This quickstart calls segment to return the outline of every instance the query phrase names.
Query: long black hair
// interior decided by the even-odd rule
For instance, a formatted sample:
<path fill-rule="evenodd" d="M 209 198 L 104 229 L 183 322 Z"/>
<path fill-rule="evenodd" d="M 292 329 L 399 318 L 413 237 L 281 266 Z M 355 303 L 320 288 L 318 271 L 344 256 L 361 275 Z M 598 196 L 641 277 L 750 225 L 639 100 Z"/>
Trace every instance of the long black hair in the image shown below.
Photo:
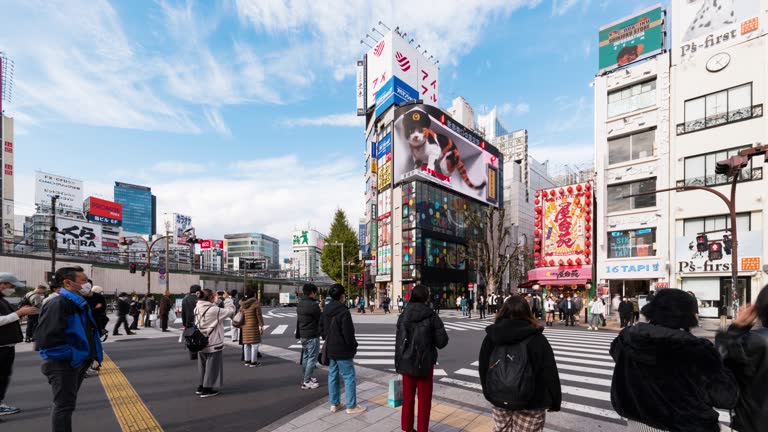
<path fill-rule="evenodd" d="M 529 304 L 525 299 L 518 295 L 513 295 L 504 302 L 501 308 L 497 313 L 495 317 L 495 323 L 498 323 L 505 319 L 528 321 L 532 327 L 540 328 L 542 327 L 538 320 L 534 316 Z"/>

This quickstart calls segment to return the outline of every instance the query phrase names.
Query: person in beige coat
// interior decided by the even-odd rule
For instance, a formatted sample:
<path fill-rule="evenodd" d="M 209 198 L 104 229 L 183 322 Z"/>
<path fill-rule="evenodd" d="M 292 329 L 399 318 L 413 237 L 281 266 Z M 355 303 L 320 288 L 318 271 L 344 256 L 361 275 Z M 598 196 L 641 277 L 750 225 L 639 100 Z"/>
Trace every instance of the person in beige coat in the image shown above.
<path fill-rule="evenodd" d="M 264 321 L 260 304 L 252 289 L 248 289 L 245 293 L 246 298 L 240 305 L 244 320 L 241 330 L 242 334 L 242 341 L 244 352 L 245 367 L 256 367 L 261 365 L 258 361 L 258 354 L 264 328 Z"/>
<path fill-rule="evenodd" d="M 194 312 L 195 324 L 203 335 L 208 336 L 208 345 L 198 353 L 198 363 L 200 375 L 200 384 L 196 393 L 203 398 L 219 395 L 219 389 L 213 387 L 218 382 L 220 388 L 223 383 L 224 320 L 234 317 L 236 310 L 233 302 L 227 293 L 223 293 L 223 307 L 219 307 L 217 294 L 209 289 L 203 289 L 197 293 L 198 301 Z"/>

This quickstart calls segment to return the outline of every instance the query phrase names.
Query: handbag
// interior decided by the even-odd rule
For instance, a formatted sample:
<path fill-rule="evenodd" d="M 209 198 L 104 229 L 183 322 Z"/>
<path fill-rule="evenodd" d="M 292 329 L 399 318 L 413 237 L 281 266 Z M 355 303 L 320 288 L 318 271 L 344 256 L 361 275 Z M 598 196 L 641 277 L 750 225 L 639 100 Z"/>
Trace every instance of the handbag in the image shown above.
<path fill-rule="evenodd" d="M 186 344 L 187 349 L 192 353 L 196 353 L 206 348 L 209 341 L 208 336 L 205 335 L 200 331 L 198 321 L 193 326 L 184 330 L 183 334 Z M 202 318 L 213 306 L 209 306 L 201 315 Z"/>
<path fill-rule="evenodd" d="M 236 328 L 241 328 L 244 324 L 244 316 L 242 311 L 236 313 L 234 317 L 232 319 L 232 326 Z"/>
<path fill-rule="evenodd" d="M 389 407 L 396 408 L 402 406 L 403 402 L 403 395 L 402 380 L 399 375 L 398 377 L 394 378 L 389 381 L 389 391 L 387 403 Z"/>
<path fill-rule="evenodd" d="M 324 366 L 329 366 L 330 362 L 330 359 L 328 355 L 327 348 L 330 342 L 330 337 L 337 317 L 332 318 L 332 319 L 328 333 L 328 337 L 326 338 L 325 342 L 322 347 L 318 357 L 318 363 Z"/>

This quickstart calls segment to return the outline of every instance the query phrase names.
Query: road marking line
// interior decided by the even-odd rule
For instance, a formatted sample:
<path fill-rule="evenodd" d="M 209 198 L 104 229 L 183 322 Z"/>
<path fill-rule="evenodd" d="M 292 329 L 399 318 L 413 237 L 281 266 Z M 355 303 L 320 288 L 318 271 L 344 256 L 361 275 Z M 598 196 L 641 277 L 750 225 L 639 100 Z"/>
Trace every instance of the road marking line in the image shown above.
<path fill-rule="evenodd" d="M 463 375 L 472 377 L 477 378 L 479 378 L 479 371 L 475 370 L 467 369 L 463 368 L 456 371 L 455 374 Z"/>
<path fill-rule="evenodd" d="M 567 374 L 563 373 L 559 373 L 560 380 L 572 381 L 583 384 L 591 384 L 603 386 L 610 388 L 611 384 L 611 380 L 595 378 L 578 375 Z"/>
<path fill-rule="evenodd" d="M 288 327 L 288 325 L 278 325 L 271 333 L 271 335 L 279 335 L 284 334 Z"/>
<path fill-rule="evenodd" d="M 126 377 L 108 355 L 104 352 L 104 360 L 99 375 L 100 380 L 123 432 L 163 432 L 162 428 L 157 420 L 137 393 Z"/>
<path fill-rule="evenodd" d="M 610 393 L 588 389 L 576 387 L 569 386 L 565 386 L 561 385 L 561 389 L 562 393 L 586 398 L 606 401 L 610 401 Z"/>
<path fill-rule="evenodd" d="M 570 351 L 590 353 L 597 354 L 606 354 L 609 353 L 605 350 L 588 349 L 568 344 L 552 343 L 551 341 L 550 344 L 555 351 Z"/>
<path fill-rule="evenodd" d="M 613 368 L 607 369 L 609 370 L 604 369 L 600 369 L 577 366 L 566 364 L 557 364 L 557 369 L 562 369 L 575 371 L 596 374 L 611 376 L 613 375 Z"/>
<path fill-rule="evenodd" d="M 444 323 L 444 327 L 448 329 L 461 331 L 465 331 L 469 329 L 467 329 L 450 323 Z"/>
<path fill-rule="evenodd" d="M 356 356 L 371 356 L 390 357 L 394 357 L 395 354 L 394 351 L 389 352 L 387 351 L 383 352 L 379 351 L 381 352 L 360 352 L 356 353 Z"/>
<path fill-rule="evenodd" d="M 443 369 L 434 369 L 434 376 L 447 376 L 447 374 L 445 370 Z"/>
<path fill-rule="evenodd" d="M 609 360 L 613 365 L 613 359 L 609 356 L 604 356 L 592 354 L 575 352 L 571 352 L 574 350 L 555 349 L 557 350 L 554 350 L 556 354 L 562 354 L 568 356 L 575 357 L 579 357 L 591 359 L 602 360 Z"/>
<path fill-rule="evenodd" d="M 393 339 L 397 336 L 393 334 L 364 334 L 360 333 L 362 334 L 356 334 L 356 337 L 362 336 L 363 337 L 376 337 L 389 338 L 393 338 Z"/>
<path fill-rule="evenodd" d="M 624 419 L 614 411 L 599 408 L 565 401 L 561 401 L 561 408 L 576 411 L 581 413 L 585 413 L 599 416 L 619 420 Z"/>
<path fill-rule="evenodd" d="M 386 359 L 388 360 L 380 359 L 356 359 L 355 358 L 354 363 L 364 365 L 389 365 L 393 364 L 393 359 Z"/>
<path fill-rule="evenodd" d="M 474 361 L 476 362 L 471 363 L 471 366 L 478 367 L 479 365 L 479 361 Z"/>
<path fill-rule="evenodd" d="M 614 362 L 605 362 L 589 360 L 581 359 L 576 359 L 565 357 L 559 356 L 555 356 L 556 362 L 566 362 L 574 363 L 591 365 L 598 366 L 604 366 L 612 368 L 614 367 Z M 558 363 L 559 367 L 560 363 Z"/>
<path fill-rule="evenodd" d="M 438 381 L 443 382 L 473 389 L 478 390 L 482 390 L 482 386 L 480 384 L 463 381 L 450 378 L 442 378 Z"/>
<path fill-rule="evenodd" d="M 576 346 L 580 346 L 594 348 L 602 348 L 607 350 L 610 349 L 610 344 L 598 342 L 582 342 L 576 341 L 572 339 L 568 339 L 561 337 L 556 337 L 544 335 L 548 338 L 547 339 L 551 341 L 565 343 L 576 344 Z"/>

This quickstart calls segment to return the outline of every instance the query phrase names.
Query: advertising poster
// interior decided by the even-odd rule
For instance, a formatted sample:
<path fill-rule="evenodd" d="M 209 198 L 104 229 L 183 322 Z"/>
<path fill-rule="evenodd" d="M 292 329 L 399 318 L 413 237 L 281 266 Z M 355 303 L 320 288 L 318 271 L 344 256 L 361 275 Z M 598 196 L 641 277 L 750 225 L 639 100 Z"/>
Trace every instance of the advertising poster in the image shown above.
<path fill-rule="evenodd" d="M 82 181 L 63 176 L 37 171 L 35 173 L 35 204 L 46 207 L 50 207 L 52 197 L 58 195 L 57 208 L 64 208 L 77 211 L 82 211 L 83 199 L 83 185 Z"/>
<path fill-rule="evenodd" d="M 535 206 L 534 259 L 538 266 L 571 265 L 591 264 L 591 228 L 592 188 L 591 183 L 583 183 L 564 187 L 538 191 L 534 202 Z"/>
<path fill-rule="evenodd" d="M 357 115 L 360 116 L 366 115 L 365 114 L 367 106 L 365 101 L 366 97 L 365 69 L 365 60 L 357 61 L 356 68 L 356 101 Z"/>
<path fill-rule="evenodd" d="M 710 262 L 708 251 L 698 252 L 696 246 L 696 234 L 676 237 L 676 269 L 678 273 L 718 273 L 731 271 L 732 249 L 722 248 L 722 259 Z M 738 252 L 740 257 L 762 257 L 762 237 L 760 231 L 738 231 Z M 710 243 L 716 241 L 721 243 L 722 233 L 714 233 L 708 235 Z M 739 271 L 749 271 L 749 261 L 739 260 Z M 743 267 L 747 264 L 747 268 Z"/>
<path fill-rule="evenodd" d="M 85 210 L 88 220 L 116 226 L 122 226 L 122 204 L 93 197 L 89 197 L 86 201 Z"/>
<path fill-rule="evenodd" d="M 392 49 L 392 44 L 393 32 L 388 32 L 374 47 L 369 50 L 366 56 L 367 65 L 366 80 L 366 103 L 368 107 L 373 106 L 376 101 L 376 94 L 390 79 L 392 75 L 393 60 Z"/>
<path fill-rule="evenodd" d="M 378 214 L 378 219 L 380 220 L 391 216 L 392 208 L 392 190 L 387 190 L 382 192 L 378 196 L 378 204 L 377 208 Z"/>
<path fill-rule="evenodd" d="M 416 178 L 424 179 L 448 188 L 458 193 L 494 206 L 498 206 L 497 198 L 500 194 L 500 181 L 489 183 L 489 172 L 498 172 L 500 154 L 498 150 L 473 132 L 465 128 L 440 110 L 429 105 L 411 105 L 398 108 L 395 114 L 393 148 L 394 163 L 393 174 L 395 183 L 400 183 Z M 488 192 L 489 185 L 496 190 Z"/>
<path fill-rule="evenodd" d="M 665 45 L 664 26 L 665 11 L 660 6 L 656 6 L 620 20 L 601 28 L 599 34 L 599 68 L 601 72 L 621 67 L 633 62 L 658 54 L 663 50 Z"/>
<path fill-rule="evenodd" d="M 165 227 L 166 231 L 169 231 L 173 237 L 173 242 L 177 244 L 186 244 L 186 239 L 183 234 L 187 229 L 191 227 L 191 217 L 176 213 L 172 213 L 170 214 L 166 214 Z"/>
<path fill-rule="evenodd" d="M 760 0 L 733 0 L 712 2 L 712 0 L 683 0 L 679 8 L 676 34 L 678 39 L 677 55 L 673 56 L 673 60 L 683 63 L 697 55 L 711 56 L 725 48 L 758 36 L 763 33 L 760 29 Z"/>
<path fill-rule="evenodd" d="M 380 191 L 392 184 L 392 155 L 391 153 L 379 159 L 378 164 L 378 190 Z"/>
<path fill-rule="evenodd" d="M 57 248 L 71 251 L 98 252 L 102 252 L 102 229 L 101 225 L 57 216 L 56 221 L 57 235 Z"/>

